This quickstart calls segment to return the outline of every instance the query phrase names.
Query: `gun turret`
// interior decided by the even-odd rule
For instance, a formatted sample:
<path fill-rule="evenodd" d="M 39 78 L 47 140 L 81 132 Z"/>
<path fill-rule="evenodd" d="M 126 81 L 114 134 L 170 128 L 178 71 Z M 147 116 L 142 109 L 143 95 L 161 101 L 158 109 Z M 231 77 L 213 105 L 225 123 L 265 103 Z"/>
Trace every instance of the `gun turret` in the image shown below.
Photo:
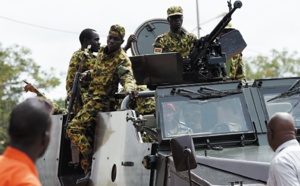
<path fill-rule="evenodd" d="M 243 2 L 239 1 L 235 1 L 234 8 L 229 11 L 212 31 L 211 33 L 197 40 L 189 56 L 190 60 L 190 69 L 187 71 L 191 71 L 185 76 L 191 75 L 191 73 L 197 73 L 198 78 L 203 78 L 206 80 L 211 78 L 215 78 L 220 77 L 220 73 L 222 73 L 222 76 L 226 76 L 225 68 L 226 58 L 226 53 L 222 52 L 221 45 L 218 39 L 221 33 L 232 19 L 231 17 L 237 8 L 241 8 Z"/>

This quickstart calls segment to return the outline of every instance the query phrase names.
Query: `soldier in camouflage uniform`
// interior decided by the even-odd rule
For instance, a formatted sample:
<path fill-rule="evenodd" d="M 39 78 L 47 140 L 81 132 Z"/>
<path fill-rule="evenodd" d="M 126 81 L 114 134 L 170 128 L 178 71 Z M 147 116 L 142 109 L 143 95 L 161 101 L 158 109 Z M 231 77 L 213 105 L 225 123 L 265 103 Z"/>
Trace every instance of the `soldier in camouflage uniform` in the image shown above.
<path fill-rule="evenodd" d="M 124 41 L 125 29 L 119 25 L 112 25 L 107 38 L 107 46 L 100 47 L 98 54 L 96 63 L 93 69 L 82 73 L 82 79 L 89 79 L 91 80 L 88 91 L 88 97 L 87 102 L 83 105 L 83 109 L 77 114 L 69 124 L 67 128 L 67 133 L 72 142 L 77 145 L 84 158 L 81 162 L 81 166 L 85 173 L 87 178 L 89 177 L 91 168 L 93 149 L 92 150 L 93 144 L 92 139 L 94 135 L 95 126 L 97 113 L 100 112 L 113 111 L 115 100 L 114 96 L 118 89 L 118 83 L 121 83 L 125 91 L 133 93 L 136 86 L 129 58 L 121 47 L 121 45 Z"/>
<path fill-rule="evenodd" d="M 168 18 L 167 19 L 170 24 L 170 28 L 169 32 L 163 34 L 158 36 L 155 40 L 154 47 L 154 53 L 159 54 L 159 53 L 176 52 L 181 53 L 182 57 L 186 57 L 190 54 L 190 50 L 192 49 L 197 38 L 194 34 L 188 33 L 182 30 L 181 25 L 182 27 L 183 19 L 183 9 L 179 6 L 171 6 L 167 11 Z"/>
<path fill-rule="evenodd" d="M 99 40 L 100 40 L 98 33 L 95 30 L 87 28 L 82 31 L 79 37 L 79 39 L 81 44 L 81 48 L 74 52 L 69 63 L 69 66 L 66 80 L 67 100 L 69 100 L 71 96 L 74 78 L 75 78 L 75 75 L 79 68 L 80 68 L 80 73 L 84 72 L 93 68 L 94 65 L 96 60 L 96 55 L 93 54 L 93 52 L 98 52 L 99 48 L 100 48 L 100 44 Z M 87 99 L 88 89 L 89 83 L 88 81 L 84 82 L 82 81 L 80 84 L 80 89 L 77 89 L 81 92 L 77 94 L 77 99 L 75 100 L 73 110 L 74 114 L 75 114 L 80 110 Z M 90 49 L 88 49 L 89 44 L 90 45 Z"/>

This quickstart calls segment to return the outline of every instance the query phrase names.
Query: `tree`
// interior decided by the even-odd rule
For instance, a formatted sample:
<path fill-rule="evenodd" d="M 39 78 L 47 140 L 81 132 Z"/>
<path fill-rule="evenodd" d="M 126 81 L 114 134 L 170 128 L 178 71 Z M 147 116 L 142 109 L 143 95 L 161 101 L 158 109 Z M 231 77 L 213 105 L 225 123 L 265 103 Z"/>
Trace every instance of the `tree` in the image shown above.
<path fill-rule="evenodd" d="M 34 83 L 37 87 L 46 89 L 54 88 L 60 84 L 59 78 L 55 77 L 53 68 L 46 72 L 41 69 L 30 57 L 31 51 L 27 48 L 16 45 L 6 48 L 2 47 L 0 42 L 0 65 L 1 69 L 0 78 L 0 118 L 1 122 L 0 129 L 0 153 L 3 152 L 4 148 L 7 144 L 8 140 L 7 130 L 8 126 L 9 115 L 13 107 L 17 104 L 22 96 L 24 83 L 21 81 L 24 79 L 30 80 L 30 82 Z"/>
<path fill-rule="evenodd" d="M 300 76 L 300 58 L 298 57 L 297 56 L 297 52 L 295 51 L 291 53 L 285 49 L 284 48 L 281 52 L 274 49 L 270 51 L 272 52 L 270 57 L 260 55 L 253 57 L 248 58 L 244 60 L 245 64 L 245 69 L 247 80 L 252 80 L 262 78 L 275 78 Z"/>
<path fill-rule="evenodd" d="M 66 108 L 66 103 L 65 99 L 61 98 L 60 99 L 56 99 L 52 101 L 54 102 L 62 108 Z"/>

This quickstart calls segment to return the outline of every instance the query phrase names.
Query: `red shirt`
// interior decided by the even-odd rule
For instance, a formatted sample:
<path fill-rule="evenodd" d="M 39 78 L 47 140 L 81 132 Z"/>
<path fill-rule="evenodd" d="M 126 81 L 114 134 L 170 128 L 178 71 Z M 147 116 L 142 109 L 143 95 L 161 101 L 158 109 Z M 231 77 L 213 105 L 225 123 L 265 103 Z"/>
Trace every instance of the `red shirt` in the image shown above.
<path fill-rule="evenodd" d="M 39 181 L 38 174 L 37 170 L 33 161 L 23 152 L 17 149 L 11 147 L 7 147 L 3 154 L 3 155 L 0 156 L 0 186 L 15 186 L 19 185 L 26 186 L 42 186 L 41 182 Z"/>

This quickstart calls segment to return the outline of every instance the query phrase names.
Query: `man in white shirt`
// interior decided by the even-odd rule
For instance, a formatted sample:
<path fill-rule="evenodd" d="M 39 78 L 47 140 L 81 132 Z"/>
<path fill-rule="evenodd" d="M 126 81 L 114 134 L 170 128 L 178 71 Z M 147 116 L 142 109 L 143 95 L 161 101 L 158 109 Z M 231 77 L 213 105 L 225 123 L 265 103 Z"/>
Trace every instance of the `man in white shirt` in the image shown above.
<path fill-rule="evenodd" d="M 269 176 L 267 184 L 269 186 L 300 186 L 300 147 L 298 142 L 296 138 L 297 129 L 295 127 L 295 123 L 293 117 L 288 113 L 279 112 L 273 115 L 267 125 L 268 130 L 267 132 L 268 142 L 270 146 L 275 153 L 270 165 Z"/>

